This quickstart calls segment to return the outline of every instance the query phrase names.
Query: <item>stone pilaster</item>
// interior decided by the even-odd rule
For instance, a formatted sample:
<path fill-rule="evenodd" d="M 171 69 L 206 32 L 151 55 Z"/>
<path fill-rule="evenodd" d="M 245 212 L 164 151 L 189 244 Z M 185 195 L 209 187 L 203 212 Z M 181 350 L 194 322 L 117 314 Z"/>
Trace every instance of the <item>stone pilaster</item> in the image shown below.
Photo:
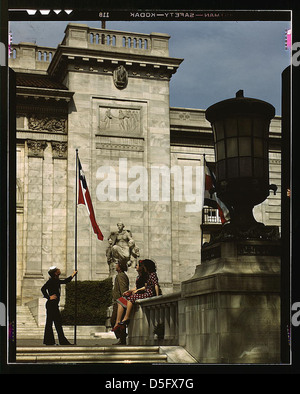
<path fill-rule="evenodd" d="M 169 103 L 169 81 L 152 81 L 150 87 L 152 100 L 149 100 L 149 117 L 148 122 L 149 126 L 148 137 L 148 151 L 147 160 L 150 177 L 149 204 L 149 231 L 148 235 L 149 243 L 149 258 L 153 258 L 157 263 L 159 278 L 166 290 L 172 282 L 172 253 L 171 240 L 172 236 L 171 219 L 171 189 L 170 170 L 171 166 L 170 147 Z M 153 182 L 155 172 L 161 174 L 155 182 Z M 164 176 L 164 167 L 167 172 L 167 176 Z M 167 193 L 164 195 L 164 189 Z"/>
<path fill-rule="evenodd" d="M 70 273 L 67 269 L 67 261 L 66 257 L 67 241 L 67 180 L 67 143 L 61 143 L 63 142 L 56 143 L 52 142 L 53 177 L 53 194 L 52 225 L 52 252 L 53 264 L 59 266 L 63 275 L 69 275 Z"/>
<path fill-rule="evenodd" d="M 28 165 L 28 174 L 27 178 L 28 182 L 27 205 L 27 228 L 26 251 L 26 265 L 23 279 L 22 294 L 22 299 L 23 303 L 40 295 L 40 286 L 43 282 L 42 265 L 42 247 L 43 243 L 42 239 L 43 229 L 43 167 L 44 151 L 47 145 L 47 143 L 43 141 L 27 141 Z"/>

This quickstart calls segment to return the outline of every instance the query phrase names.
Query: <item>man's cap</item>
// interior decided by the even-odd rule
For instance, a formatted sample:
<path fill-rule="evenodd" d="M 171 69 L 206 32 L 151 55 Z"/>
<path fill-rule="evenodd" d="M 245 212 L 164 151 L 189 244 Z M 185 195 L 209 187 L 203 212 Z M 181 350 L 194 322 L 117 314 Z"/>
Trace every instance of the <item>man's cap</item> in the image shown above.
<path fill-rule="evenodd" d="M 48 271 L 49 276 L 50 274 L 50 273 L 56 270 L 57 268 L 57 266 L 51 266 Z"/>

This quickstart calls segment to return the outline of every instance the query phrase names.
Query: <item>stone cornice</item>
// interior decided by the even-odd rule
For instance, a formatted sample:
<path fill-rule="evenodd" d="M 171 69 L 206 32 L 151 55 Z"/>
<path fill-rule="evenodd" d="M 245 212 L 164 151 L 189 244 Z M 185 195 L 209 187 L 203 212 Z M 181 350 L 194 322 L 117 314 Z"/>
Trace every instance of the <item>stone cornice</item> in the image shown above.
<path fill-rule="evenodd" d="M 73 62 L 84 64 L 92 63 L 97 65 L 104 63 L 108 66 L 116 67 L 116 64 L 123 63 L 127 66 L 144 69 L 146 67 L 150 67 L 157 70 L 163 70 L 170 76 L 175 73 L 182 62 L 183 59 L 143 54 L 127 53 L 125 52 L 98 50 L 86 48 L 72 48 L 60 45 L 57 49 L 48 70 L 49 75 L 57 77 L 57 76 L 62 75 L 67 71 L 61 72 L 66 69 L 66 64 Z"/>
<path fill-rule="evenodd" d="M 205 110 L 201 109 L 195 109 L 172 107 L 170 109 L 170 119 L 171 141 L 171 146 L 199 146 L 212 147 L 214 146 L 212 129 L 209 122 L 205 118 Z M 275 116 L 271 122 L 269 135 L 270 149 L 279 149 L 281 142 L 281 116 Z"/>
<path fill-rule="evenodd" d="M 66 90 L 43 88 L 31 87 L 17 86 L 16 92 L 19 97 L 21 96 L 25 97 L 42 98 L 46 100 L 52 99 L 56 101 L 58 101 L 62 100 L 66 102 L 68 102 L 71 100 L 74 93 Z"/>

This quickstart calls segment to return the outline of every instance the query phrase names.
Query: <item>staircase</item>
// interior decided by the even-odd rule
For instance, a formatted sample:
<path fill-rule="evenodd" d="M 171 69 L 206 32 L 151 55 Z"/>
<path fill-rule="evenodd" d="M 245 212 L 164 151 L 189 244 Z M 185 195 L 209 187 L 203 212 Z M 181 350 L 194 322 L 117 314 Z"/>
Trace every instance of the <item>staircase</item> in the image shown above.
<path fill-rule="evenodd" d="M 54 346 L 48 347 L 18 347 L 16 358 L 17 362 L 26 363 L 108 363 L 167 363 L 167 354 L 159 354 L 159 347 L 157 346 L 103 346 L 87 346 L 83 347 L 73 346 Z"/>
<path fill-rule="evenodd" d="M 44 327 L 39 327 L 36 322 L 30 310 L 27 306 L 17 306 L 17 337 L 16 360 L 19 363 L 105 363 L 109 362 L 118 363 L 166 363 L 168 358 L 166 354 L 160 354 L 160 350 L 159 346 L 107 346 L 95 345 L 95 341 L 104 343 L 108 341 L 100 339 L 107 334 L 111 343 L 116 340 L 115 336 L 111 333 L 95 333 L 94 337 L 90 337 L 91 340 L 87 346 L 80 346 L 76 345 L 68 346 L 45 346 L 42 344 L 44 332 Z M 64 326 L 64 332 L 67 338 L 73 338 L 74 328 L 69 326 Z"/>
<path fill-rule="evenodd" d="M 38 327 L 38 326 L 28 306 L 23 305 L 21 306 L 17 306 L 17 338 L 20 339 L 26 338 L 33 339 L 35 338 L 38 339 L 43 337 L 44 329 L 44 327 Z"/>
<path fill-rule="evenodd" d="M 158 363 L 193 363 L 198 362 L 180 346 L 122 346 L 110 345 L 117 340 L 112 332 L 96 332 L 87 336 L 83 333 L 78 335 L 78 340 L 77 345 L 65 346 L 47 346 L 43 345 L 44 327 L 39 327 L 27 306 L 17 306 L 17 326 L 16 337 L 17 341 L 16 352 L 16 363 L 40 363 L 44 364 L 75 363 L 147 363 L 155 364 Z M 74 327 L 68 326 L 64 326 L 64 332 L 72 343 L 74 333 Z"/>
<path fill-rule="evenodd" d="M 42 339 L 44 335 L 44 326 L 38 326 L 30 310 L 25 304 L 21 306 L 17 306 L 17 339 Z M 64 327 L 64 332 L 66 336 L 73 335 L 73 329 L 70 327 Z"/>

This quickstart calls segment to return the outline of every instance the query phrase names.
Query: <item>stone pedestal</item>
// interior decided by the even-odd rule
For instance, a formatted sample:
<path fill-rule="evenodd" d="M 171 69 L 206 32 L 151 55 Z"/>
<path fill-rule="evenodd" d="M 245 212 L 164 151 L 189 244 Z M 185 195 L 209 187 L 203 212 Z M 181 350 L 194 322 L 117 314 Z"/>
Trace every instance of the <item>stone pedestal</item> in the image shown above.
<path fill-rule="evenodd" d="M 194 276 L 190 279 L 182 283 L 182 300 L 179 310 L 179 315 L 184 315 L 184 321 L 185 329 L 179 327 L 180 336 L 179 341 L 200 363 L 280 363 L 280 241 L 260 240 L 233 240 L 225 242 L 214 243 L 203 248 L 202 257 L 202 264 L 197 266 Z"/>

